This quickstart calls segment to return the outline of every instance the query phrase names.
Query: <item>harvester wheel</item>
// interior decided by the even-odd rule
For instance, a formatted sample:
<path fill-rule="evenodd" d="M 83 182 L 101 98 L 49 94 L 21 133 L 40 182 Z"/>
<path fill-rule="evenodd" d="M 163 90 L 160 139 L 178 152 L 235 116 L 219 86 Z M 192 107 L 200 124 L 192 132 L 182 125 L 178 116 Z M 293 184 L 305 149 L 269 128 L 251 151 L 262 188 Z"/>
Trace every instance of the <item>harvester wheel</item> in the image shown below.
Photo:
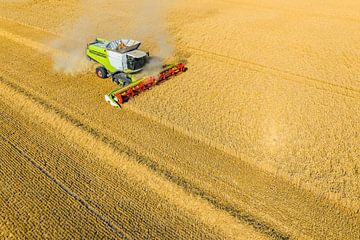
<path fill-rule="evenodd" d="M 107 78 L 107 70 L 103 67 L 100 67 L 96 68 L 96 75 L 100 78 L 104 79 Z"/>

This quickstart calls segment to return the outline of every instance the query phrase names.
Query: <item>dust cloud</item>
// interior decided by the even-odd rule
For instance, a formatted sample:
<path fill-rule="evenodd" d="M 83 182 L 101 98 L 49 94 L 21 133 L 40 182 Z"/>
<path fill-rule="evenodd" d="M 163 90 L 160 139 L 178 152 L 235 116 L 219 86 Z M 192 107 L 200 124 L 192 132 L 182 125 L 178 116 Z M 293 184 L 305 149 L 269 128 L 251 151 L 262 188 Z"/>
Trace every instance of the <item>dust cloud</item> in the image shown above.
<path fill-rule="evenodd" d="M 146 0 L 138 1 L 122 0 L 118 1 L 112 0 L 81 0 L 80 13 L 76 20 L 63 26 L 60 30 L 61 36 L 50 43 L 52 47 L 66 54 L 54 54 L 53 59 L 54 70 L 70 74 L 77 74 L 88 70 L 92 67 L 85 55 L 86 44 L 92 41 L 97 37 L 101 37 L 109 40 L 121 38 L 126 38 L 135 39 L 143 42 L 146 41 L 151 48 L 153 57 L 144 71 L 151 72 L 162 67 L 164 60 L 172 55 L 173 51 L 171 40 L 166 28 L 166 11 L 169 7 L 169 1 L 161 0 L 156 1 Z"/>

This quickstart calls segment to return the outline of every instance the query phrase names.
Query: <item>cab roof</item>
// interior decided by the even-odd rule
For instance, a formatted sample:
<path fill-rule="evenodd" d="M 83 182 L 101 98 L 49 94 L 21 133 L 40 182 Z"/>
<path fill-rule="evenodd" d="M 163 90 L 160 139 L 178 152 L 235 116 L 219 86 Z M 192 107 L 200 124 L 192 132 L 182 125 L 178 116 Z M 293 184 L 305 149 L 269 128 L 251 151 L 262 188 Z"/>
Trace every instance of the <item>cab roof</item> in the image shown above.
<path fill-rule="evenodd" d="M 128 54 L 126 55 L 130 56 L 134 58 L 141 58 L 147 55 L 146 54 L 146 53 L 142 51 L 138 50 L 134 50 L 126 53 Z"/>

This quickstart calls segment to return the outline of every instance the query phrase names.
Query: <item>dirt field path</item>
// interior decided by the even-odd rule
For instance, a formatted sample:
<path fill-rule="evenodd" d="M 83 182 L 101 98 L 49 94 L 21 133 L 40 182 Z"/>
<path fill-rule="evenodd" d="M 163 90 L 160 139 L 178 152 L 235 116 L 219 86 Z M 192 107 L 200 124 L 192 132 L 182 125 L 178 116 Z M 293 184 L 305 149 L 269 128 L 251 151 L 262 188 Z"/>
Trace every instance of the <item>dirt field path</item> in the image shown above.
<path fill-rule="evenodd" d="M 41 236 L 52 239 L 67 236 L 71 238 L 96 238 L 142 239 L 147 238 L 190 239 L 360 239 L 360 213 L 329 200 L 327 196 L 305 190 L 283 178 L 250 164 L 248 160 L 208 142 L 200 135 L 163 120 L 148 112 L 142 110 L 141 103 L 148 106 L 144 100 L 152 98 L 152 94 L 145 93 L 140 100 L 127 105 L 120 111 L 109 107 L 102 99 L 102 95 L 114 87 L 112 83 L 95 79 L 92 73 L 74 77 L 52 72 L 51 54 L 56 50 L 43 44 L 55 35 L 49 30 L 0 17 L 1 62 L 0 69 L 0 156 L 1 160 L 0 173 L 1 194 L 0 199 L 0 237 L 19 238 Z M 323 82 L 317 77 L 306 77 L 284 69 L 242 60 L 236 57 L 222 62 L 241 66 L 246 69 L 277 76 L 347 98 L 358 105 L 359 89 L 334 82 Z M 226 55 L 208 51 L 192 46 L 193 59 L 222 60 Z M 174 80 L 174 85 L 190 80 L 184 75 Z M 165 85 L 153 90 L 155 95 L 161 93 L 170 86 Z M 256 6 L 245 4 L 251 8 Z"/>

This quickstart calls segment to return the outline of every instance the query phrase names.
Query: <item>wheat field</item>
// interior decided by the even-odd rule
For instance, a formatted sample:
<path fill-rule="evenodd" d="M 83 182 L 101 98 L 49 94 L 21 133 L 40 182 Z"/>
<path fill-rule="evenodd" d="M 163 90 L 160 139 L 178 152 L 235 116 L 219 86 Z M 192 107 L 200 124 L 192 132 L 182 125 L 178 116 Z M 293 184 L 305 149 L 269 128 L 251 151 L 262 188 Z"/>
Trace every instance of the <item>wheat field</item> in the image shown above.
<path fill-rule="evenodd" d="M 143 7 L 142 2 L 87 0 L 70 1 L 0 0 L 0 124 L 0 239 L 360 239 L 360 2 L 354 0 L 306 1 L 261 0 L 155 1 Z M 117 38 L 121 34 L 135 37 L 144 42 L 142 48 L 160 54 L 163 47 L 171 53 L 165 61 L 182 61 L 187 65 L 188 71 L 130 100 L 119 109 L 111 108 L 103 99 L 104 94 L 117 87 L 109 80 L 98 79 L 94 73 L 96 64 L 83 63 L 83 50 L 93 37 Z M 74 52 L 75 58 L 66 58 Z M 140 22 L 149 23 L 139 27 Z"/>

